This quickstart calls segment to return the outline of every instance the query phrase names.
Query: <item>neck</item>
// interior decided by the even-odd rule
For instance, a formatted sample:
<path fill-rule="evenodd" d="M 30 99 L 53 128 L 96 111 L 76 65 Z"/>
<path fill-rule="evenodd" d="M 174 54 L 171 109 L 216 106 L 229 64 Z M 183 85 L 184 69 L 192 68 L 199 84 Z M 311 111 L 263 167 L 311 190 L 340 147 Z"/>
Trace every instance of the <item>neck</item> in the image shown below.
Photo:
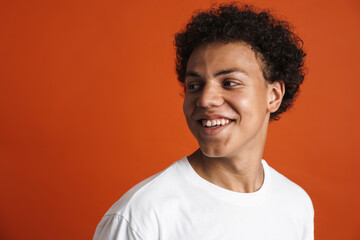
<path fill-rule="evenodd" d="M 235 158 L 213 158 L 205 156 L 199 148 L 198 150 L 189 157 L 189 161 L 194 169 L 201 177 L 214 184 L 227 189 L 238 192 L 247 193 L 254 192 L 260 189 L 264 180 L 264 174 L 261 162 L 262 155 L 262 151 L 257 154 L 251 154 L 251 156 L 243 157 L 239 156 Z"/>
<path fill-rule="evenodd" d="M 261 161 L 265 146 L 268 123 L 268 119 L 264 121 L 263 128 L 259 130 L 259 131 L 253 139 L 236 151 L 227 154 L 226 157 L 211 157 L 207 156 L 199 149 L 190 156 L 188 158 L 191 165 L 198 175 L 210 182 L 226 189 L 238 192 L 245 193 L 255 192 L 260 189 L 263 184 L 264 178 L 264 170 Z"/>

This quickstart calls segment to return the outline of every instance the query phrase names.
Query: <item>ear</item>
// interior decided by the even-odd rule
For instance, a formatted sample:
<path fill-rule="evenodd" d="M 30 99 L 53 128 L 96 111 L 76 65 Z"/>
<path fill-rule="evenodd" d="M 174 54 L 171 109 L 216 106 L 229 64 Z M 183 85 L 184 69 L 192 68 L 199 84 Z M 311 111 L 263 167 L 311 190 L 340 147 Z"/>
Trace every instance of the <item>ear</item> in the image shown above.
<path fill-rule="evenodd" d="M 268 111 L 271 113 L 276 112 L 279 108 L 281 104 L 283 97 L 285 93 L 285 85 L 283 81 L 276 81 L 268 85 L 269 94 L 268 101 Z"/>

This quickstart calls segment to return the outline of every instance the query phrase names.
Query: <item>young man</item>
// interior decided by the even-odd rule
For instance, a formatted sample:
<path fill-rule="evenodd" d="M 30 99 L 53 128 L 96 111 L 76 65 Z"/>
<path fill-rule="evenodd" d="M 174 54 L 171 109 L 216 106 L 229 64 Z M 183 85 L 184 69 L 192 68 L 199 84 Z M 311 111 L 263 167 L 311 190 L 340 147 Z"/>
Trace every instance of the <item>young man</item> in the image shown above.
<path fill-rule="evenodd" d="M 184 30 L 176 35 L 175 40 L 177 51 L 177 67 L 178 79 L 184 85 L 185 95 L 183 108 L 189 128 L 197 140 L 200 148 L 192 154 L 174 163 L 170 167 L 138 184 L 125 194 L 105 215 L 97 227 L 94 239 L 191 240 L 226 240 L 241 239 L 308 240 L 313 239 L 313 207 L 309 197 L 304 190 L 274 170 L 262 159 L 269 121 L 276 118 L 290 107 L 304 78 L 303 65 L 305 54 L 302 49 L 301 40 L 292 33 L 286 23 L 275 19 L 267 12 L 259 12 L 248 6 L 228 5 L 200 13 L 193 17 Z"/>

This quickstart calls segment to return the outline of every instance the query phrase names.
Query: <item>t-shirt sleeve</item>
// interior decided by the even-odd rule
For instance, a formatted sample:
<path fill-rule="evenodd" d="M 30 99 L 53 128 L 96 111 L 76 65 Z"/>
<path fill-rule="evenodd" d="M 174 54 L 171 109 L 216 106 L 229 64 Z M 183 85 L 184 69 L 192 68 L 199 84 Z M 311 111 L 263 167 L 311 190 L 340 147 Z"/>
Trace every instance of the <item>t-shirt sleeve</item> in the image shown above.
<path fill-rule="evenodd" d="M 121 216 L 117 214 L 113 214 L 109 215 L 105 215 L 97 226 L 93 240 L 143 240 L 136 231 L 132 228 L 127 220 Z"/>
<path fill-rule="evenodd" d="M 305 223 L 304 230 L 304 235 L 302 239 L 305 240 L 314 240 L 314 210 L 311 199 L 307 195 L 307 207 Z"/>

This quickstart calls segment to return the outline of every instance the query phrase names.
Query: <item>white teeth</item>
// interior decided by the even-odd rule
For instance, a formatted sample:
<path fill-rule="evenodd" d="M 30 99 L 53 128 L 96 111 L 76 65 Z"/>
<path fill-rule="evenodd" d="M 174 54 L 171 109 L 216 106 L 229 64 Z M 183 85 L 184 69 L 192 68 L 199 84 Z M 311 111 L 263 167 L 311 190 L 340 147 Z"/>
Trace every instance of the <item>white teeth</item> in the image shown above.
<path fill-rule="evenodd" d="M 210 127 L 219 126 L 223 126 L 229 123 L 231 121 L 228 119 L 223 119 L 213 120 L 209 120 L 203 119 L 202 122 L 203 127 Z"/>

